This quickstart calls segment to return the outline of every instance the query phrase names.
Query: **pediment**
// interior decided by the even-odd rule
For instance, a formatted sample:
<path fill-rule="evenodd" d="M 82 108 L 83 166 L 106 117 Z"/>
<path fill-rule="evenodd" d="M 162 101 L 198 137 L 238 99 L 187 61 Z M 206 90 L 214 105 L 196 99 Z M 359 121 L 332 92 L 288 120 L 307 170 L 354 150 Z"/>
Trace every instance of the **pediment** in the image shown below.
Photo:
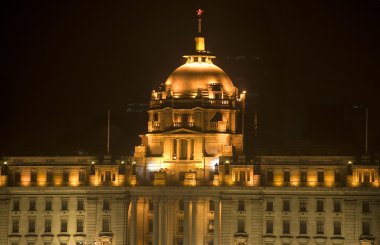
<path fill-rule="evenodd" d="M 200 135 L 201 133 L 197 131 L 184 128 L 178 128 L 180 129 L 176 129 L 162 133 L 162 134 L 166 135 L 164 134 L 196 134 Z"/>

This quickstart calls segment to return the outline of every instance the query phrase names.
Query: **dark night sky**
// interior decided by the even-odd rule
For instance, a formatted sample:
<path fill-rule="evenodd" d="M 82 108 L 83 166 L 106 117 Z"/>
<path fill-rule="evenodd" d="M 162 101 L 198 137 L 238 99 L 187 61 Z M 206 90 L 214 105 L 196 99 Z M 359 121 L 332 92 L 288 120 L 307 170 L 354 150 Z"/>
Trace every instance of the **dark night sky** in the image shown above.
<path fill-rule="evenodd" d="M 75 154 L 79 150 L 99 154 L 104 150 L 107 107 L 112 111 L 112 145 L 114 153 L 129 154 L 134 144 L 138 143 L 138 135 L 146 130 L 145 113 L 126 113 L 127 103 L 147 103 L 151 90 L 165 80 L 176 67 L 183 63 L 181 56 L 192 50 L 196 23 L 195 10 L 200 7 L 205 9 L 204 26 L 207 49 L 212 50 L 218 58 L 215 62 L 230 75 L 236 86 L 259 97 L 260 141 L 264 145 L 297 145 L 311 143 L 307 139 L 310 132 L 309 106 L 321 104 L 342 106 L 345 115 L 343 124 L 337 123 L 337 128 L 345 129 L 344 134 L 355 135 L 346 125 L 352 114 L 358 119 L 355 128 L 363 125 L 360 112 L 351 113 L 352 104 L 368 106 L 370 111 L 370 141 L 372 145 L 379 145 L 380 137 L 379 61 L 380 49 L 380 0 L 354 1 L 284 1 L 280 0 L 240 1 L 144 1 L 130 1 L 13 1 L 3 6 L 2 15 L 4 24 L 2 52 L 5 63 L 2 67 L 0 153 L 7 155 L 26 154 Z M 332 137 L 326 144 L 341 142 Z"/>

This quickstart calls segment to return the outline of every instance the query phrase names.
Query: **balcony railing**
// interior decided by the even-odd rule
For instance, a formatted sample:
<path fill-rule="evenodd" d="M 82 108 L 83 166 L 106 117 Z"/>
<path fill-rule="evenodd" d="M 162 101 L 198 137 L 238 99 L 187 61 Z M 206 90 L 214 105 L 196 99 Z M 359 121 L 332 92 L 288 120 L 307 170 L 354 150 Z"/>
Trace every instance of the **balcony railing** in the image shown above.
<path fill-rule="evenodd" d="M 194 122 L 173 122 L 173 127 L 180 128 L 189 128 L 194 127 Z"/>

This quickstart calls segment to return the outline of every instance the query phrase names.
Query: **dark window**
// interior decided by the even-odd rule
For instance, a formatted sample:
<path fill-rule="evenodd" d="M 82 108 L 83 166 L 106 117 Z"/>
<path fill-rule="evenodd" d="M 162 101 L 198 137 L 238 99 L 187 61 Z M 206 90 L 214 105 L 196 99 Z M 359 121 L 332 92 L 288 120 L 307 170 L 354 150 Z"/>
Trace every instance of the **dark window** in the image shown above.
<path fill-rule="evenodd" d="M 362 224 L 362 235 L 371 235 L 370 226 L 370 222 L 368 221 L 363 221 Z"/>
<path fill-rule="evenodd" d="M 12 233 L 19 233 L 19 220 L 15 219 L 16 220 L 12 220 Z"/>
<path fill-rule="evenodd" d="M 244 200 L 238 200 L 238 211 L 245 211 L 245 205 Z"/>
<path fill-rule="evenodd" d="M 334 207 L 333 205 L 333 212 L 341 212 L 341 201 L 339 200 L 334 200 L 333 203 Z"/>
<path fill-rule="evenodd" d="M 283 211 L 286 212 L 290 211 L 290 200 L 283 200 Z"/>
<path fill-rule="evenodd" d="M 86 172 L 84 170 L 80 170 L 79 172 L 79 176 L 78 179 L 79 177 L 79 182 L 85 182 L 86 180 Z"/>
<path fill-rule="evenodd" d="M 111 171 L 105 171 L 105 177 L 104 181 L 111 181 Z"/>
<path fill-rule="evenodd" d="M 62 219 L 61 222 L 61 232 L 67 232 L 67 219 Z"/>
<path fill-rule="evenodd" d="M 84 209 L 84 199 L 77 199 L 77 210 L 79 211 L 83 211 Z"/>
<path fill-rule="evenodd" d="M 68 199 L 61 199 L 61 210 L 63 211 L 67 211 L 68 209 Z"/>
<path fill-rule="evenodd" d="M 154 208 L 154 205 L 152 200 L 149 200 L 148 203 L 148 211 L 152 212 Z"/>
<path fill-rule="evenodd" d="M 237 232 L 240 233 L 245 233 L 245 220 L 239 219 L 238 222 L 238 228 Z"/>
<path fill-rule="evenodd" d="M 29 200 L 29 211 L 36 211 L 36 199 L 32 198 L 30 199 Z"/>
<path fill-rule="evenodd" d="M 300 200 L 300 210 L 298 211 L 302 212 L 306 212 L 307 210 L 307 201 L 305 200 Z"/>
<path fill-rule="evenodd" d="M 20 211 L 20 200 L 18 199 L 14 199 L 13 202 L 13 211 Z"/>
<path fill-rule="evenodd" d="M 48 172 L 47 170 L 47 174 L 46 181 L 49 182 L 53 182 L 53 171 L 49 170 Z"/>
<path fill-rule="evenodd" d="M 335 174 L 334 178 L 336 183 L 340 183 L 342 180 L 342 174 L 340 170 L 335 170 Z"/>
<path fill-rule="evenodd" d="M 306 183 L 307 181 L 307 170 L 301 170 L 301 174 L 300 179 L 301 183 Z"/>
<path fill-rule="evenodd" d="M 103 199 L 103 210 L 106 211 L 110 210 L 110 203 L 109 199 Z"/>
<path fill-rule="evenodd" d="M 209 211 L 211 212 L 215 210 L 215 204 L 213 200 L 209 200 Z"/>
<path fill-rule="evenodd" d="M 28 224 L 28 232 L 30 233 L 34 233 L 35 231 L 35 219 L 29 219 Z"/>
<path fill-rule="evenodd" d="M 52 211 L 52 199 L 51 198 L 47 198 L 46 200 L 45 198 L 45 211 Z"/>
<path fill-rule="evenodd" d="M 267 181 L 268 182 L 273 182 L 273 170 L 267 170 L 267 175 L 266 173 Z"/>
<path fill-rule="evenodd" d="M 317 176 L 317 180 L 319 183 L 323 183 L 324 181 L 324 171 L 320 170 L 319 169 Z"/>
<path fill-rule="evenodd" d="M 20 182 L 21 180 L 21 175 L 20 171 L 16 171 L 14 174 L 15 182 Z"/>
<path fill-rule="evenodd" d="M 51 231 L 51 226 L 52 222 L 51 219 L 45 219 L 45 233 L 50 233 Z"/>
<path fill-rule="evenodd" d="M 271 234 L 273 233 L 273 220 L 266 220 L 266 233 Z"/>
<path fill-rule="evenodd" d="M 370 213 L 370 208 L 369 201 L 362 201 L 362 213 Z"/>
<path fill-rule="evenodd" d="M 274 210 L 273 201 L 274 200 L 267 200 L 266 205 L 266 211 L 273 211 Z"/>
<path fill-rule="evenodd" d="M 178 219 L 178 231 L 179 233 L 183 233 L 184 229 L 184 221 L 180 219 L 179 221 Z"/>
<path fill-rule="evenodd" d="M 109 232 L 110 230 L 110 220 L 107 218 L 103 218 L 102 223 L 102 231 L 105 232 Z"/>
<path fill-rule="evenodd" d="M 32 172 L 31 170 L 31 181 L 32 183 L 36 183 L 37 181 L 37 171 L 33 170 Z"/>
<path fill-rule="evenodd" d="M 154 220 L 150 219 L 148 221 L 148 232 L 151 233 L 153 232 L 153 221 Z"/>
<path fill-rule="evenodd" d="M 84 232 L 84 220 L 82 219 L 77 219 L 77 232 Z"/>
<path fill-rule="evenodd" d="M 284 176 L 282 177 L 284 177 L 283 181 L 286 182 L 290 182 L 290 171 L 289 170 L 285 170 L 284 172 Z"/>
<path fill-rule="evenodd" d="M 305 220 L 300 220 L 300 234 L 307 234 L 307 221 Z"/>
<path fill-rule="evenodd" d="M 333 224 L 334 235 L 341 235 L 341 221 L 334 221 Z"/>
<path fill-rule="evenodd" d="M 63 173 L 63 182 L 68 182 L 69 180 L 69 171 L 68 170 L 64 170 Z"/>
<path fill-rule="evenodd" d="M 324 201 L 322 200 L 318 200 L 316 201 L 317 209 L 316 211 L 319 212 L 324 212 Z"/>
<path fill-rule="evenodd" d="M 290 220 L 283 220 L 283 234 L 290 234 Z"/>
<path fill-rule="evenodd" d="M 178 203 L 178 210 L 181 212 L 185 211 L 184 210 L 184 201 L 183 200 L 179 200 Z"/>
<path fill-rule="evenodd" d="M 321 235 L 324 234 L 324 222 L 322 221 L 317 221 L 316 226 L 317 224 L 317 234 Z"/>

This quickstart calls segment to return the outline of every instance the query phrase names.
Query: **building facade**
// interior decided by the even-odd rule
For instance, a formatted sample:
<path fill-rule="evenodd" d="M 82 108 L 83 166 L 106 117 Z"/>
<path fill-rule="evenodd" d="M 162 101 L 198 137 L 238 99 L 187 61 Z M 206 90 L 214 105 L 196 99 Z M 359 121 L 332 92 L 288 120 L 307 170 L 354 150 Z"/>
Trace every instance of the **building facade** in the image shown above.
<path fill-rule="evenodd" d="M 202 11 L 198 11 L 198 31 L 194 53 L 184 56 L 187 62 L 175 70 L 164 83 L 151 93 L 147 133 L 140 136 L 142 145 L 136 146 L 134 156 L 117 157 L 77 156 L 3 157 L 1 164 L 0 187 L 0 245 L 132 245 L 229 244 L 246 245 L 345 244 L 349 245 L 370 244 L 380 244 L 380 210 L 379 161 L 371 158 L 358 158 L 354 156 L 258 156 L 253 160 L 246 160 L 243 147 L 245 104 L 245 91 L 239 92 L 226 73 L 211 62 L 215 57 L 205 49 L 205 42 L 201 28 Z"/>

